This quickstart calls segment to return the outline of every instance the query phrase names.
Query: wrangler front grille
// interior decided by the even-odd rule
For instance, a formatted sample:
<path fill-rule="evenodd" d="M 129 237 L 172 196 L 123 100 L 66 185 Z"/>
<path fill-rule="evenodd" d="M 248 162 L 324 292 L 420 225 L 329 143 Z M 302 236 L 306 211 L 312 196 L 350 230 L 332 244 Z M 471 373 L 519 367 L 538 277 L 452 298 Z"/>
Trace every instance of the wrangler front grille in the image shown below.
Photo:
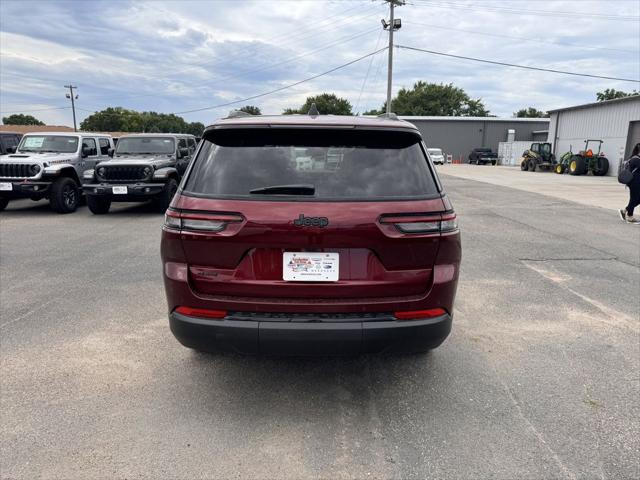
<path fill-rule="evenodd" d="M 37 165 L 36 164 L 14 163 L 0 163 L 0 177 L 7 178 L 29 178 L 34 177 L 38 174 L 33 172 L 32 167 L 35 169 Z"/>
<path fill-rule="evenodd" d="M 110 166 L 106 167 L 98 167 L 98 174 L 99 178 L 109 181 L 123 182 L 124 181 L 135 181 L 146 180 L 148 176 L 145 172 L 145 168 L 150 168 L 146 166 Z M 100 168 L 105 168 L 103 173 Z"/>

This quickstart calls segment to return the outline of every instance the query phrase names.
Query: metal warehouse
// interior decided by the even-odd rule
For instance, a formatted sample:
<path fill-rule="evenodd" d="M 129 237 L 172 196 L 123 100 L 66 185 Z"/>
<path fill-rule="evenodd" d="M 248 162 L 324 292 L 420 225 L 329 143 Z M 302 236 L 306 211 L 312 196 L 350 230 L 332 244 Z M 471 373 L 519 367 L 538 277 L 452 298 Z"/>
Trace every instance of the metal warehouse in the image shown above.
<path fill-rule="evenodd" d="M 640 95 L 618 99 L 553 110 L 550 111 L 550 119 L 548 141 L 553 144 L 553 152 L 558 156 L 570 150 L 576 152 L 584 148 L 584 140 L 589 139 L 603 140 L 602 149 L 608 158 L 610 165 L 608 175 L 617 176 L 619 165 L 623 158 L 628 158 L 634 145 L 640 141 Z"/>
<path fill-rule="evenodd" d="M 480 147 L 490 148 L 497 153 L 499 143 L 509 141 L 546 141 L 549 119 L 527 118 L 466 117 L 426 116 L 401 116 L 400 118 L 414 124 L 421 132 L 427 146 L 442 149 L 445 154 L 452 155 L 454 160 L 466 161 L 471 149 Z"/>

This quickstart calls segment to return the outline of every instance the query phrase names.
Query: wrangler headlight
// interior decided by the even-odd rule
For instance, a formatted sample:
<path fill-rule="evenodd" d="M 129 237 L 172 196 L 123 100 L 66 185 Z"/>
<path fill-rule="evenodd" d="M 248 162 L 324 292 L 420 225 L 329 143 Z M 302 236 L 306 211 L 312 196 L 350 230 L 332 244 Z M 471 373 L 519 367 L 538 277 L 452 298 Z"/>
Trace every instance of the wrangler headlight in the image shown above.
<path fill-rule="evenodd" d="M 98 176 L 103 177 L 106 171 L 107 170 L 103 167 L 99 167 L 97 170 L 97 172 Z"/>
<path fill-rule="evenodd" d="M 30 172 L 33 176 L 37 175 L 40 171 L 41 169 L 40 165 L 35 164 L 30 166 Z"/>

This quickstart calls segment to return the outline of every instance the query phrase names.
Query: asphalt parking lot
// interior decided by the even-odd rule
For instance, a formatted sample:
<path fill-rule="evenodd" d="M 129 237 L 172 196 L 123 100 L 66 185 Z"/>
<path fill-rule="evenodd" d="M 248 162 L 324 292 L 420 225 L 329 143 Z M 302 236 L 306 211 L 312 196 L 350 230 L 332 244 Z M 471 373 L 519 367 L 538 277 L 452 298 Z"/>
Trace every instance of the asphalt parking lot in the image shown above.
<path fill-rule="evenodd" d="M 46 202 L 17 201 L 0 215 L 0 336 L 1 478 L 475 478 L 640 478 L 640 227 L 622 223 L 611 210 L 445 174 L 441 177 L 459 214 L 463 241 L 463 261 L 452 335 L 440 348 L 427 355 L 342 358 L 265 358 L 198 354 L 179 346 L 168 330 L 160 271 L 159 235 L 162 216 L 143 205 L 114 205 L 108 216 L 92 216 L 85 207 L 67 217 L 51 213 Z"/>

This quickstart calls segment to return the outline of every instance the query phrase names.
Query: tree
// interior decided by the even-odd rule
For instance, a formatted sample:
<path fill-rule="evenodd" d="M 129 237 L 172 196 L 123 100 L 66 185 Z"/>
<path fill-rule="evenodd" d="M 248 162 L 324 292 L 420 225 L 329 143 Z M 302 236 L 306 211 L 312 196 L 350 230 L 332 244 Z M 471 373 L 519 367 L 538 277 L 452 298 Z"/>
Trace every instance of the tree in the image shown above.
<path fill-rule="evenodd" d="M 189 133 L 197 136 L 201 136 L 205 126 L 199 122 L 188 123 L 183 118 L 173 114 L 166 114 L 154 112 L 139 112 L 125 109 L 121 107 L 110 107 L 99 112 L 93 114 L 83 120 L 80 125 L 81 129 L 86 131 L 121 132 L 169 133 Z"/>
<path fill-rule="evenodd" d="M 242 107 L 238 110 L 240 111 L 248 113 L 252 115 L 261 115 L 261 111 L 259 107 L 250 105 L 247 105 Z"/>
<path fill-rule="evenodd" d="M 199 122 L 192 122 L 187 125 L 187 129 L 186 133 L 193 135 L 197 137 L 201 137 L 203 133 L 205 126 L 203 123 Z"/>
<path fill-rule="evenodd" d="M 1 118 L 4 125 L 45 125 L 45 123 L 30 115 L 20 114 L 13 114 L 6 117 Z"/>
<path fill-rule="evenodd" d="M 480 99 L 471 99 L 463 89 L 456 87 L 452 84 L 443 84 L 427 83 L 423 81 L 417 81 L 411 89 L 401 88 L 392 100 L 391 111 L 397 115 L 452 116 L 489 116 L 489 112 Z M 367 115 L 375 115 L 386 111 L 386 101 L 380 110 L 372 110 L 363 114 Z"/>
<path fill-rule="evenodd" d="M 319 95 L 307 97 L 305 103 L 298 109 L 294 109 L 288 108 L 283 111 L 283 114 L 307 114 L 314 102 L 319 113 L 323 115 L 327 114 L 340 115 L 353 115 L 352 111 L 352 107 L 348 100 L 338 97 L 334 94 L 323 93 Z"/>
<path fill-rule="evenodd" d="M 596 95 L 597 101 L 603 101 L 610 100 L 638 95 L 640 95 L 640 93 L 635 90 L 632 92 L 626 92 L 618 90 L 608 88 L 601 92 L 597 92 Z"/>
<path fill-rule="evenodd" d="M 530 107 L 521 109 L 516 112 L 512 115 L 517 118 L 546 118 L 550 117 L 548 113 L 537 109 L 533 107 Z"/>

